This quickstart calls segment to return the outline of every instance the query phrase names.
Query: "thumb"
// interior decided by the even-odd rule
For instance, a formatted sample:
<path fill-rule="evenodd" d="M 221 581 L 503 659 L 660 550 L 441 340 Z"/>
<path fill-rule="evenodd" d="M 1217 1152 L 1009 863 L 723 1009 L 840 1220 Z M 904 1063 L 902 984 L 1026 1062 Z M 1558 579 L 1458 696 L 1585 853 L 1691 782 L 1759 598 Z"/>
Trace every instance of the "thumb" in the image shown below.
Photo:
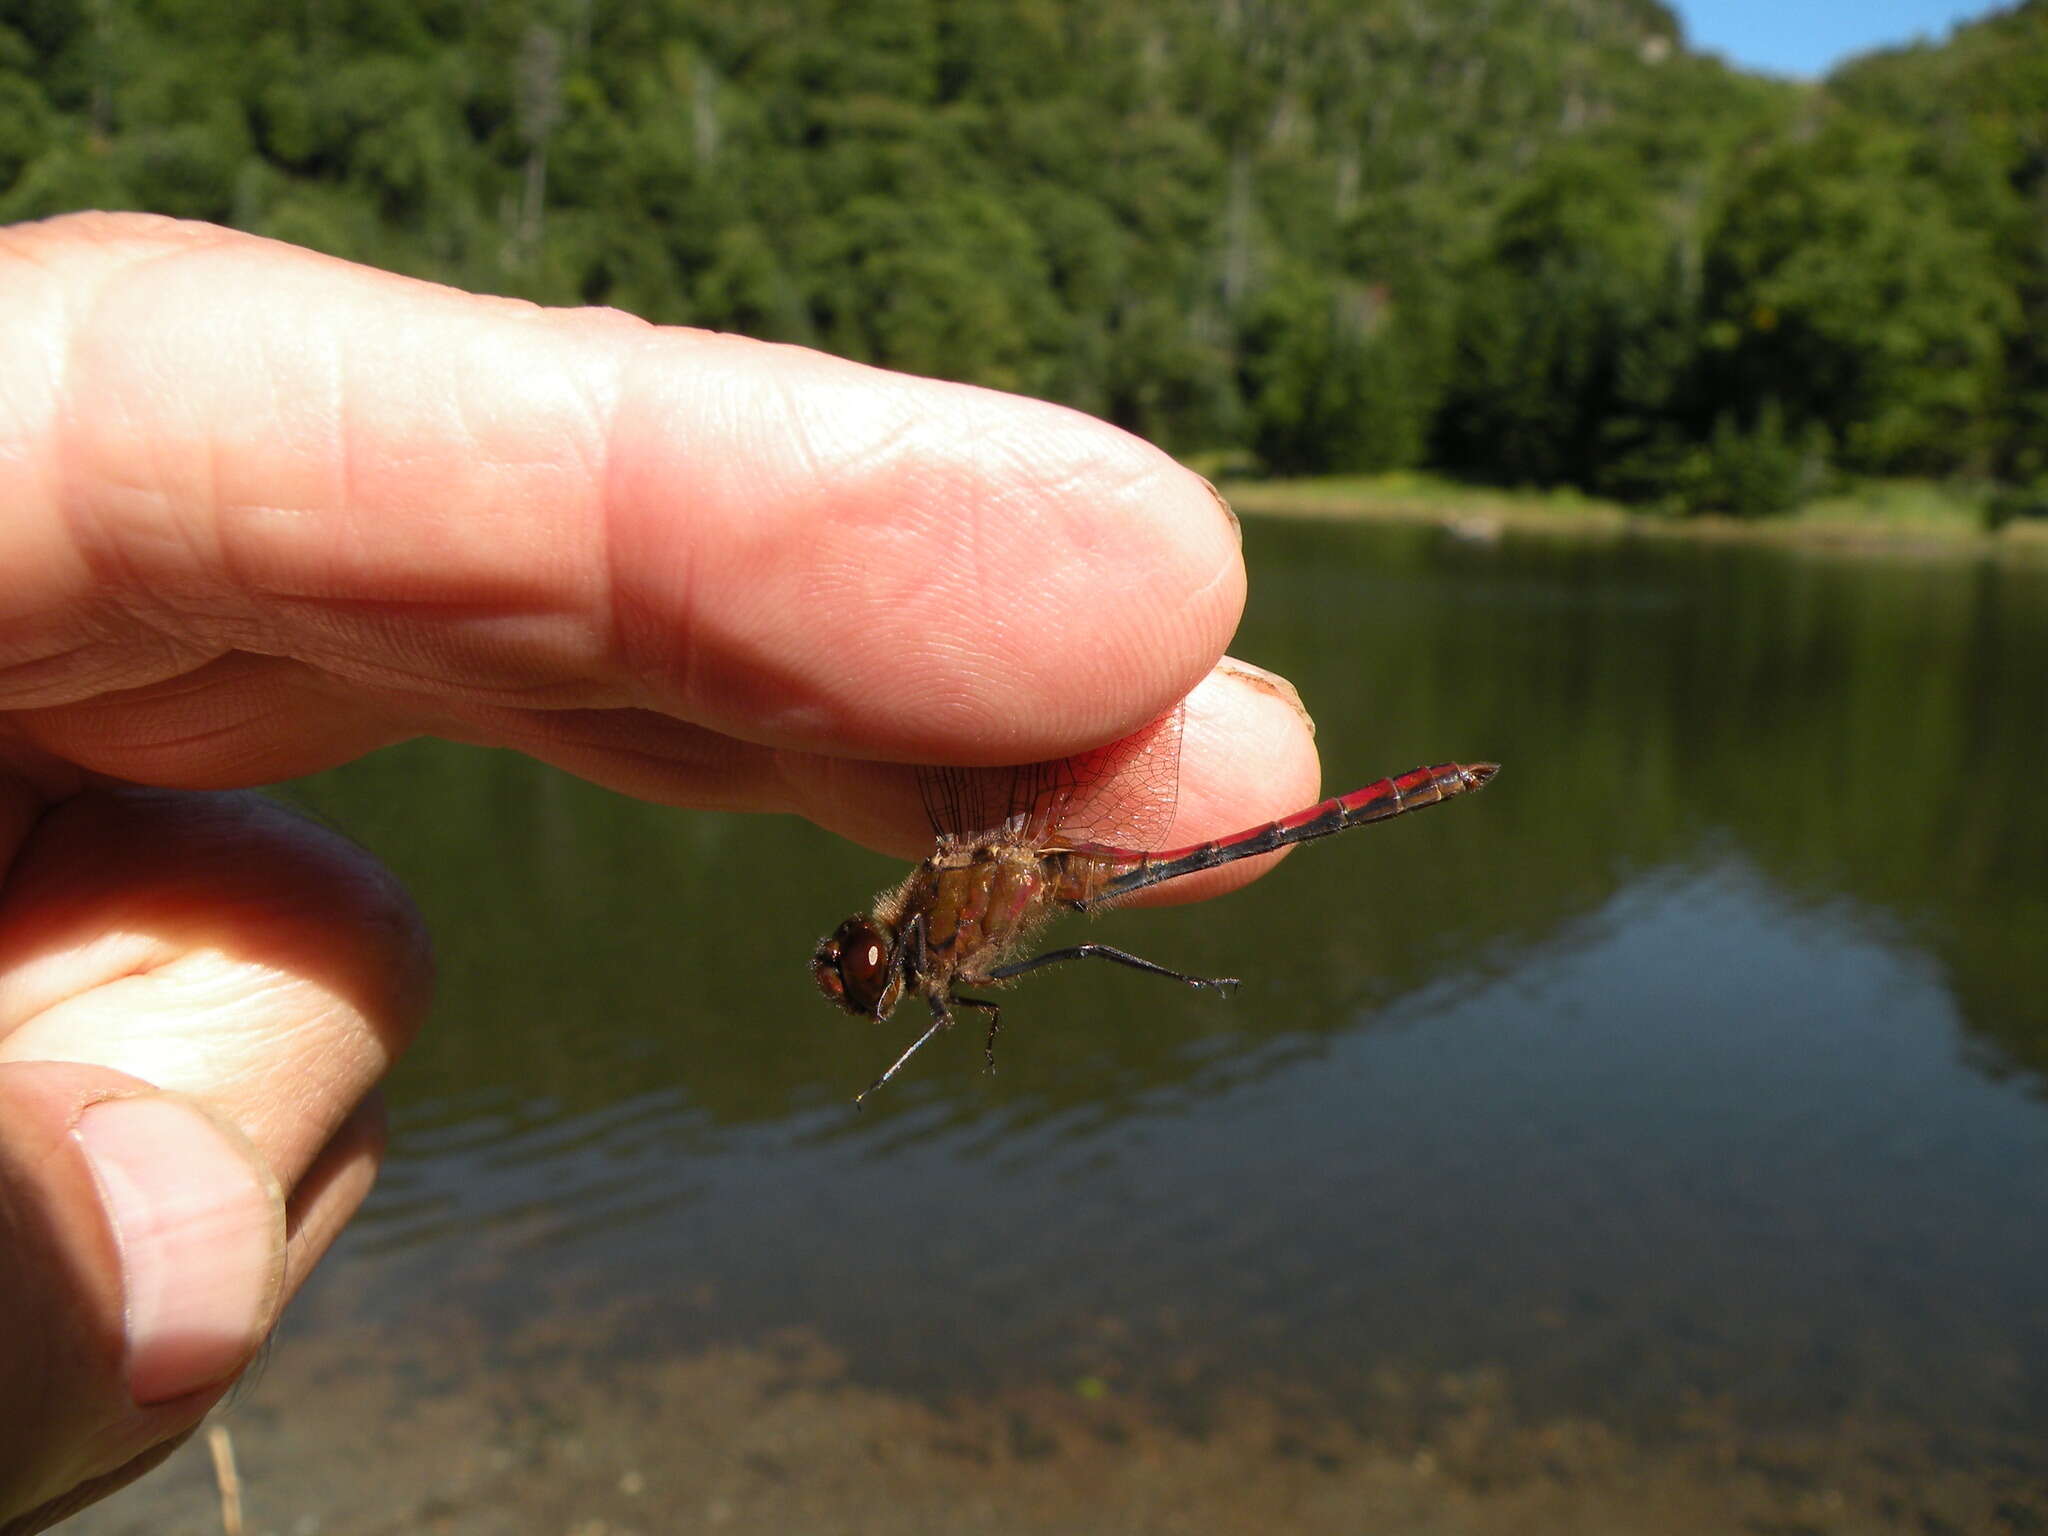
<path fill-rule="evenodd" d="M 54 1061 L 0 1063 L 0 1536 L 39 1530 L 152 1468 L 192 1431 L 253 1355 L 280 1306 L 285 1260 L 285 1213 L 278 1181 L 245 1136 L 193 1101 L 103 1067 Z"/>

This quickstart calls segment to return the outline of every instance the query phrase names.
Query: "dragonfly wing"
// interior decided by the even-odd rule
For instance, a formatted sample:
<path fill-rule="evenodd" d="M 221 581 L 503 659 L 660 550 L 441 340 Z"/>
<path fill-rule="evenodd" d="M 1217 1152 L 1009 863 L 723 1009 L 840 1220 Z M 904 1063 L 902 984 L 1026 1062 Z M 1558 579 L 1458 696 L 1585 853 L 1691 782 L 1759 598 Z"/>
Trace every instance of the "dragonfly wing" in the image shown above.
<path fill-rule="evenodd" d="M 1135 733 L 1086 753 L 1030 764 L 998 768 L 921 767 L 917 777 L 927 813 L 935 832 L 969 838 L 1000 830 L 1017 834 L 1040 847 L 1148 849 L 1157 845 L 1170 829 L 1176 808 L 1183 713 L 1179 705 Z"/>

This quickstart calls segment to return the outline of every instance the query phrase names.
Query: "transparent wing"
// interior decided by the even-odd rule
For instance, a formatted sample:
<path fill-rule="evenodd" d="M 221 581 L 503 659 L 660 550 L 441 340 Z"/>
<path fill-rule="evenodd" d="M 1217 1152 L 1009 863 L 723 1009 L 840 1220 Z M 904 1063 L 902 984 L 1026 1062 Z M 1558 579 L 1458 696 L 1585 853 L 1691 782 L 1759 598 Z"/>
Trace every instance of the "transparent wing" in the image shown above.
<path fill-rule="evenodd" d="M 926 810 L 935 831 L 971 838 L 996 831 L 1023 837 L 1035 846 L 1139 851 L 1157 847 L 1171 827 L 1177 802 L 1183 712 L 1179 706 L 1123 739 L 1078 756 L 1010 767 L 988 768 L 926 767 L 917 773 Z"/>

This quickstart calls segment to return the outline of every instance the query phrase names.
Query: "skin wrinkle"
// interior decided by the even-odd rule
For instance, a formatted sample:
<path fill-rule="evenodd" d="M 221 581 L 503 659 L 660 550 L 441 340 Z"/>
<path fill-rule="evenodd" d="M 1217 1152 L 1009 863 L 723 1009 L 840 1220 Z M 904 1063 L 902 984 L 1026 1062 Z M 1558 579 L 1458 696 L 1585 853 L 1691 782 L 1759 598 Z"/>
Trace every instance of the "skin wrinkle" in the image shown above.
<path fill-rule="evenodd" d="M 328 509 L 297 508 L 300 515 L 350 507 L 355 460 L 353 434 L 349 424 L 358 418 L 350 408 L 348 349 L 323 332 L 317 352 L 321 391 L 316 419 L 322 423 L 329 441 Z M 279 613 L 270 621 L 274 634 L 273 643 L 278 650 L 289 650 L 283 613 L 269 600 L 281 595 L 270 592 L 252 578 L 248 562 L 235 560 L 227 550 L 230 577 L 235 589 L 256 600 L 253 605 L 258 611 Z M 237 524 L 245 529 L 251 526 L 246 517 Z"/>
<path fill-rule="evenodd" d="M 501 434 L 477 429 L 469 410 L 486 392 L 461 391 L 457 403 L 458 419 L 472 446 L 471 458 L 486 468 L 485 482 L 493 491 L 509 487 L 526 499 L 533 499 L 541 476 L 568 477 L 593 515 L 579 521 L 585 550 L 591 537 L 598 541 L 599 554 L 572 562 L 576 571 L 608 571 L 603 551 L 609 544 L 602 467 L 610 458 L 609 446 L 604 440 L 606 414 L 590 398 L 588 373 L 573 356 L 562 369 L 568 399 L 581 409 L 564 411 L 561 396 L 549 394 L 544 411 L 550 426 L 544 446 L 525 456 L 493 451 Z M 575 615 L 588 631 L 608 626 L 588 613 L 581 589 L 551 612 Z M 565 352 L 554 316 L 537 310 L 532 318 L 544 322 L 533 331 L 550 350 Z M 611 583 L 601 578 L 598 585 L 601 598 Z M 465 359 L 473 373 L 480 359 Z M 589 649 L 606 654 L 601 642 Z"/>
<path fill-rule="evenodd" d="M 163 995 L 151 997 L 156 1010 L 238 1017 L 239 1027 L 231 1030 L 216 1022 L 210 1025 L 192 1061 L 205 1066 L 205 1081 L 255 1075 L 234 1063 L 249 1059 L 252 1045 L 289 1044 L 304 1063 L 300 1091 L 308 1104 L 330 1096 L 313 1082 L 324 1066 L 333 1081 L 359 1073 L 358 1057 L 343 1045 L 352 1038 L 348 1026 L 360 1010 L 327 990 L 269 964 L 238 958 L 212 947 L 190 948 L 147 973 L 147 980 Z"/>
<path fill-rule="evenodd" d="M 437 698 L 445 703 L 463 699 L 489 701 L 498 697 L 497 690 L 487 685 L 465 683 L 460 685 L 423 666 L 404 666 L 395 659 L 372 662 L 364 661 L 359 665 L 343 667 L 331 660 L 325 663 L 315 662 L 311 669 L 317 674 L 325 673 L 352 684 L 390 694 Z"/>
<path fill-rule="evenodd" d="M 208 656 L 195 667 L 157 680 L 146 685 L 150 693 L 149 703 L 175 702 L 183 698 L 201 696 L 218 691 L 226 682 L 242 680 L 234 674 L 208 676 L 208 670 L 241 654 L 229 649 Z M 126 708 L 133 699 L 96 696 L 80 701 L 81 710 L 102 709 L 116 713 Z M 132 696 L 138 689 L 127 689 L 121 692 Z"/>
<path fill-rule="evenodd" d="M 355 386 L 350 347 L 344 343 L 328 349 L 332 361 L 333 487 L 335 498 L 326 511 L 337 514 L 356 505 L 355 497 L 359 458 L 354 440 L 356 432 L 364 429 L 364 418 L 353 406 L 359 394 Z"/>
<path fill-rule="evenodd" d="M 67 690 L 73 699 L 87 697 L 110 685 L 122 688 L 148 686 L 213 659 L 172 621 L 177 611 L 158 584 L 144 579 L 122 536 L 93 515 L 94 497 L 74 491 L 67 484 L 59 493 L 57 519 L 93 580 L 113 588 L 90 599 L 88 610 L 104 617 L 85 617 L 89 628 L 102 632 L 101 644 L 115 659 L 115 676 L 96 686 L 90 683 Z M 163 661 L 155 668 L 135 666 L 143 654 L 138 628 L 157 640 Z"/>
<path fill-rule="evenodd" d="M 243 745 L 248 737 L 261 726 L 265 718 L 282 715 L 284 711 L 273 708 L 262 713 L 238 712 L 231 718 L 208 725 L 158 735 L 101 737 L 117 746 L 126 774 L 141 779 L 156 777 L 147 771 L 147 760 L 152 757 L 167 758 L 166 771 L 177 764 L 195 761 L 217 763 L 261 755 L 259 748 Z M 216 745 L 235 747 L 236 751 L 212 752 L 201 750 Z"/>
<path fill-rule="evenodd" d="M 163 737 L 138 741 L 134 730 L 107 732 L 96 727 L 110 716 L 102 701 L 88 702 L 77 715 L 62 711 L 46 723 L 38 721 L 24 739 L 46 754 L 85 761 L 93 772 L 129 782 L 159 778 L 165 783 L 192 789 L 229 789 L 311 773 L 416 733 L 415 727 L 395 728 L 355 699 L 343 698 L 313 721 L 307 718 L 308 705 L 334 697 L 313 687 L 287 687 L 260 697 L 261 713 L 244 710 L 223 728 L 191 732 L 185 740 L 222 743 L 210 756 L 194 757 L 188 748 L 162 746 Z M 281 722 L 266 729 L 264 721 Z"/>
<path fill-rule="evenodd" d="M 766 441 L 774 444 L 773 453 L 800 466 L 805 482 L 815 485 L 828 485 L 836 482 L 826 471 L 826 460 L 816 439 L 816 424 L 793 391 L 793 381 L 784 374 L 771 375 L 771 388 L 780 412 L 779 429 L 770 429 L 765 422 L 755 426 Z M 899 438 L 901 427 L 890 433 L 890 441 Z"/>
<path fill-rule="evenodd" d="M 95 946 L 71 951 L 56 973 L 80 978 L 71 989 L 37 997 L 26 1012 L 8 1012 L 3 1033 L 8 1038 L 26 1038 L 48 1015 L 88 998 L 112 999 L 139 983 L 153 987 L 147 1005 L 134 1011 L 138 1018 L 204 1011 L 212 1021 L 200 1043 L 207 1058 L 220 1057 L 224 1063 L 247 1055 L 246 1042 L 293 1038 L 301 1051 L 318 1052 L 341 1064 L 336 1079 L 356 1074 L 356 1062 L 341 1049 L 354 1036 L 331 1025 L 361 1016 L 360 1007 L 307 977 L 271 963 L 232 954 L 214 945 L 116 928 Z M 318 918 L 318 913 L 297 908 L 268 912 L 288 930 Z M 104 966 L 78 965 L 97 948 L 114 950 Z M 310 1094 L 325 1098 L 314 1073 L 300 1075 Z M 222 1021 L 239 1018 L 241 1026 L 230 1032 Z M 223 990 L 232 995 L 232 1007 L 219 1003 Z M 219 1073 L 209 1068 L 204 1076 L 217 1079 Z"/>
<path fill-rule="evenodd" d="M 464 444 L 455 456 L 484 472 L 481 478 L 494 478 L 494 472 L 504 467 L 504 460 L 487 451 L 485 435 L 478 430 L 471 413 L 479 403 L 466 385 L 476 372 L 478 360 L 473 354 L 470 346 L 465 346 L 451 370 L 461 382 L 451 392 L 450 413 L 455 431 L 461 434 Z"/>
<path fill-rule="evenodd" d="M 93 677 L 93 658 L 102 645 L 100 636 L 83 635 L 36 654 L 0 664 L 0 709 L 33 709 L 65 704 L 96 695 L 106 687 L 126 685 L 116 676 L 111 657 L 106 664 L 107 676 L 103 679 Z"/>
<path fill-rule="evenodd" d="M 589 618 L 593 644 L 604 677 L 625 677 L 629 683 L 620 693 L 652 703 L 644 682 L 630 669 L 620 625 L 621 590 L 617 568 L 617 542 L 613 520 L 613 493 L 624 367 L 611 370 L 608 388 L 601 387 L 597 379 L 579 371 L 575 376 L 576 388 L 584 400 L 589 449 L 578 454 L 588 484 L 593 488 L 595 557 L 591 564 L 596 576 L 595 611 Z M 636 365 L 643 349 L 635 349 L 628 362 Z M 617 311 L 606 311 L 607 318 L 616 324 Z"/>
<path fill-rule="evenodd" d="M 1240 567 L 1235 550 L 1226 550 L 1221 562 L 1207 580 L 1197 587 L 1192 596 L 1197 599 L 1206 597 L 1228 583 L 1233 582 Z M 1240 601 L 1239 612 L 1241 617 L 1242 605 Z M 1190 602 L 1189 607 L 1195 606 Z"/>
<path fill-rule="evenodd" d="M 294 658 L 313 672 L 398 694 L 489 699 L 536 708 L 651 702 L 628 681 L 619 681 L 599 670 L 569 670 L 567 675 L 534 676 L 536 669 L 520 660 L 549 633 L 565 631 L 578 638 L 593 635 L 586 614 L 481 601 L 472 608 L 442 600 L 327 599 L 279 595 L 269 598 L 274 607 L 301 607 L 309 616 L 302 635 L 322 641 L 319 647 L 301 643 Z M 440 637 L 437 644 L 416 646 L 416 665 L 405 669 L 394 659 L 381 660 L 375 668 L 350 664 L 366 631 L 379 635 L 387 659 L 400 650 L 399 637 L 413 632 Z M 599 647 L 593 637 L 586 644 L 543 646 L 548 659 L 565 656 L 594 657 Z M 512 666 L 501 676 L 483 676 L 476 662 L 481 655 Z M 518 632 L 528 643 L 489 643 L 492 631 L 500 627 Z M 563 702 L 550 705 L 547 698 L 558 693 Z"/>
<path fill-rule="evenodd" d="M 591 689 L 581 679 L 550 676 L 535 681 L 520 659 L 533 645 L 488 644 L 489 627 L 481 624 L 414 630 L 403 615 L 383 614 L 374 603 L 362 623 L 309 625 L 308 636 L 318 635 L 322 643 L 296 646 L 311 673 L 393 695 L 446 699 L 498 700 L 534 708 L 545 693 L 561 690 L 572 703 L 591 703 Z M 374 636 L 375 661 L 362 659 L 361 640 Z M 498 676 L 480 675 L 484 658 L 497 662 Z M 326 605 L 308 599 L 308 610 L 323 617 L 331 612 Z M 540 623 L 521 615 L 515 626 L 531 632 Z"/>
<path fill-rule="evenodd" d="M 224 241 L 217 238 L 166 247 L 103 273 L 91 286 L 80 311 L 70 316 L 63 377 L 57 383 L 58 456 L 65 467 L 103 469 L 75 447 L 75 435 L 62 427 L 82 410 L 105 414 L 105 391 L 93 390 L 90 401 L 79 399 L 78 383 L 90 371 L 79 354 L 103 339 L 113 324 L 106 311 L 124 289 L 132 292 L 140 280 L 205 255 Z M 145 571 L 132 556 L 126 532 L 137 524 L 133 516 L 100 526 L 97 540 L 80 536 L 99 497 L 83 486 L 72 486 L 69 473 L 60 472 L 59 511 L 93 575 L 124 592 L 123 614 L 152 624 L 174 644 L 190 641 L 173 626 L 154 622 L 159 615 L 175 617 L 178 609 L 168 600 L 166 566 L 153 562 Z M 193 514 L 215 529 L 215 538 L 205 539 L 194 522 L 178 516 L 182 498 L 164 488 L 164 465 L 152 460 L 153 477 L 124 487 L 148 497 L 152 511 L 147 526 L 168 533 L 163 546 L 180 548 L 189 558 L 175 569 L 180 576 L 197 575 L 204 590 L 204 572 L 222 570 L 218 534 L 220 472 L 218 439 L 209 434 L 202 443 L 207 496 L 202 510 Z M 124 421 L 121 442 L 133 444 L 139 435 L 132 421 Z M 175 398 L 175 388 L 165 388 L 165 398 Z"/>
<path fill-rule="evenodd" d="M 146 950 L 120 966 L 94 971 L 71 990 L 39 998 L 26 1011 L 0 1011 L 5 1026 L 0 1035 L 8 1039 L 27 1031 L 52 1012 L 103 988 L 154 976 L 176 962 L 181 955 L 158 944 L 161 953 Z M 94 945 L 67 953 L 63 969 L 73 968 L 81 955 L 89 956 L 95 947 L 127 947 L 122 941 L 134 936 L 154 945 L 147 935 L 129 935 L 120 930 L 112 930 Z M 6 1005 L 13 988 L 0 989 L 0 1005 Z M 30 979 L 37 979 L 39 971 L 29 970 Z"/>
<path fill-rule="evenodd" d="M 331 361 L 332 399 L 329 418 L 338 424 L 322 457 L 328 468 L 329 504 L 318 513 L 362 539 L 361 509 L 379 506 L 391 497 L 366 480 L 363 465 L 375 461 L 393 483 L 402 483 L 406 459 L 400 443 L 382 444 L 373 449 L 357 440 L 369 422 L 384 428 L 374 409 L 361 408 L 378 397 L 381 373 L 373 380 L 358 363 L 354 335 L 325 351 Z M 479 432 L 470 413 L 474 392 L 457 388 L 440 431 L 459 432 L 469 447 L 451 456 L 469 466 L 490 470 L 527 468 L 487 451 L 487 435 Z M 484 474 L 465 478 L 456 491 L 474 500 L 502 489 L 502 476 Z M 308 591 L 275 593 L 250 579 L 246 570 L 237 572 L 239 584 L 247 591 L 267 596 L 289 596 L 318 605 L 330 600 L 322 592 Z M 513 307 L 527 317 L 543 314 L 535 306 L 520 304 Z M 454 361 L 473 372 L 478 359 L 467 355 Z M 366 607 L 376 607 L 382 598 L 358 599 Z M 536 605 L 535 611 L 556 614 L 560 609 Z M 580 603 L 569 605 L 589 625 Z M 517 474 L 510 476 L 514 489 L 520 489 Z"/>
<path fill-rule="evenodd" d="M 898 407 L 886 431 L 873 444 L 864 444 L 859 461 L 849 457 L 841 444 L 834 455 L 820 442 L 820 422 L 795 391 L 793 379 L 780 373 L 769 376 L 770 390 L 778 412 L 773 424 L 758 417 L 749 425 L 762 442 L 765 460 L 792 465 L 783 478 L 807 487 L 805 512 L 820 504 L 819 488 L 845 483 L 853 487 L 847 499 L 858 505 L 870 500 L 868 492 L 884 473 L 894 474 L 893 466 L 912 424 L 909 413 Z M 865 532 L 857 541 L 845 516 L 836 509 L 820 520 L 819 537 L 807 531 L 798 551 L 798 583 L 808 582 L 824 551 L 840 543 L 865 542 Z M 735 628 L 727 641 L 738 641 L 743 629 L 751 650 L 761 632 L 781 628 L 781 616 L 752 607 L 734 609 L 727 615 Z M 762 724 L 787 731 L 791 714 L 800 723 L 817 721 L 822 705 L 816 697 L 762 713 Z M 750 525 L 744 546 L 759 559 L 769 580 L 758 590 L 773 591 L 772 578 L 781 551 L 761 547 L 758 530 Z M 709 704 L 711 689 L 703 683 L 694 650 L 687 656 L 691 677 L 686 697 L 693 706 Z M 842 701 L 824 702 L 822 712 L 826 719 L 844 718 L 850 711 Z M 861 580 L 849 594 L 856 605 L 872 601 L 871 584 Z M 684 611 L 695 614 L 698 605 L 685 592 Z M 833 611 L 821 604 L 816 611 Z"/>
<path fill-rule="evenodd" d="M 863 643 L 858 636 L 840 636 L 815 668 L 808 651 L 815 641 L 791 622 L 789 586 L 802 605 L 805 586 L 836 549 L 856 551 L 856 566 L 865 565 L 873 508 L 892 503 L 870 492 L 875 473 L 870 467 L 826 476 L 816 421 L 804 416 L 784 379 L 770 383 L 802 444 L 794 459 L 807 467 L 800 476 L 784 466 L 779 437 L 749 418 L 746 435 L 765 438 L 759 452 L 777 467 L 771 480 L 751 499 L 742 485 L 720 485 L 713 501 L 725 525 L 722 540 L 706 539 L 708 558 L 691 564 L 687 584 L 680 588 L 680 617 L 687 623 L 700 613 L 719 613 L 717 629 L 704 629 L 705 643 L 665 647 L 687 668 L 683 714 L 710 717 L 746 739 L 763 742 L 818 732 L 822 723 L 857 719 L 862 702 L 819 692 L 818 677 L 853 671 L 845 664 Z M 847 585 L 848 607 L 857 612 L 873 604 L 873 583 L 862 577 Z M 719 602 L 698 601 L 696 590 L 714 579 L 722 589 Z M 843 483 L 853 487 L 836 502 L 827 501 L 825 488 Z M 753 693 L 753 710 L 734 710 L 735 696 Z M 771 519 L 756 511 L 763 495 L 777 514 Z M 822 603 L 811 611 L 832 611 Z"/>
<path fill-rule="evenodd" d="M 33 693 L 6 698 L 6 708 L 49 708 L 91 701 L 111 691 L 124 691 L 151 686 L 178 676 L 213 659 L 211 655 L 195 651 L 178 638 L 144 626 L 124 635 L 121 624 L 131 616 L 124 610 L 106 615 L 107 602 L 95 602 L 90 610 L 69 614 L 70 621 L 84 626 L 87 637 L 71 648 L 38 659 L 58 675 Z M 92 658 L 89 664 L 64 667 L 62 658 L 69 654 Z M 2 680 L 12 668 L 0 670 Z"/>
<path fill-rule="evenodd" d="M 141 984 L 148 988 L 146 1005 L 129 1011 L 137 1018 L 190 1015 L 203 1011 L 211 1017 L 205 1034 L 179 1041 L 175 1035 L 155 1042 L 160 1048 L 191 1053 L 190 1059 L 208 1064 L 207 1077 L 215 1079 L 248 1054 L 247 1044 L 281 1039 L 303 1029 L 311 1038 L 338 1005 L 330 998 L 324 1006 L 281 1006 L 301 1001 L 296 981 L 260 963 L 237 959 L 214 947 L 186 948 L 143 970 L 128 975 L 104 977 L 67 1002 L 93 998 L 118 1008 L 121 995 Z M 22 1024 L 16 1033 L 26 1034 L 53 1009 L 45 1009 Z"/>
<path fill-rule="evenodd" d="M 622 673 L 638 686 L 647 702 L 678 700 L 686 714 L 697 699 L 700 608 L 695 596 L 699 575 L 695 539 L 686 535 L 701 517 L 701 507 L 684 505 L 674 522 L 685 536 L 674 540 L 673 588 L 678 596 L 672 618 L 664 623 L 620 564 L 624 557 L 617 530 L 629 492 L 620 485 L 620 477 L 633 472 L 635 455 L 621 449 L 625 404 L 634 397 L 643 369 L 661 364 L 666 354 L 659 332 L 652 332 L 635 350 L 613 389 L 605 440 L 605 478 L 601 481 L 598 510 L 613 647 Z"/>

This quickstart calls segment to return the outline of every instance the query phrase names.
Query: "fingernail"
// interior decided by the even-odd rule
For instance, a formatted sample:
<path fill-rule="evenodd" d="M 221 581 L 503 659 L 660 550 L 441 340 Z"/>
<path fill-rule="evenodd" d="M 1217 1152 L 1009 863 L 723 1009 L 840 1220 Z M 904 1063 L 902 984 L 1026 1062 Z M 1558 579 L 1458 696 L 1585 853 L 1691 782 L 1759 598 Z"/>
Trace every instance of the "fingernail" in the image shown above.
<path fill-rule="evenodd" d="M 1315 723 L 1292 683 L 1279 675 L 1233 657 L 1226 656 L 1217 663 L 1217 671 L 1233 678 L 1285 704 L 1298 715 L 1312 740 L 1316 732 Z"/>
<path fill-rule="evenodd" d="M 167 1097 L 145 1096 L 102 1101 L 84 1110 L 73 1133 L 93 1169 L 120 1255 L 124 1286 L 130 1396 L 139 1406 L 162 1402 L 225 1381 L 250 1358 L 271 1321 L 282 1269 L 283 1205 L 268 1170 L 240 1137 L 211 1121 L 189 1103 Z"/>
<path fill-rule="evenodd" d="M 1205 477 L 1197 476 L 1225 517 L 1238 543 L 1242 546 L 1243 538 L 1241 521 L 1228 501 L 1214 484 Z"/>

